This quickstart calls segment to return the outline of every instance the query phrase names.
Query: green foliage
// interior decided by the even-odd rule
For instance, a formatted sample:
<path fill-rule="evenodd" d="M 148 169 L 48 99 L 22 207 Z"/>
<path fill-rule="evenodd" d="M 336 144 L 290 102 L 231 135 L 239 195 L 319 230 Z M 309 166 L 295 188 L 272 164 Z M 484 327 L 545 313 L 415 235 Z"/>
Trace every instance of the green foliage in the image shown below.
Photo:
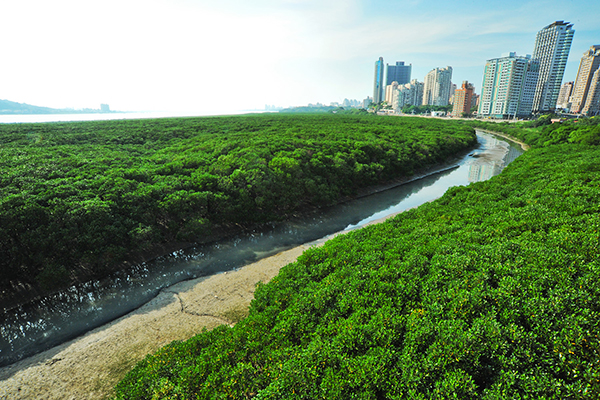
<path fill-rule="evenodd" d="M 258 287 L 248 317 L 233 327 L 221 327 L 183 342 L 175 342 L 139 363 L 116 388 L 116 399 L 176 398 L 181 399 L 266 399 L 535 398 L 599 398 L 600 390 L 600 149 L 577 145 L 556 145 L 528 151 L 492 180 L 452 189 L 438 200 L 403 213 L 389 221 L 336 237 L 319 248 L 311 248 L 270 282 Z"/>
<path fill-rule="evenodd" d="M 531 122 L 531 126 L 533 127 L 544 126 L 552 124 L 552 120 L 553 118 L 557 118 L 557 115 L 552 113 L 548 113 L 550 114 L 545 114 L 540 116 L 536 119 Z"/>
<path fill-rule="evenodd" d="M 413 105 L 408 105 L 403 107 L 402 112 L 406 114 L 429 114 L 433 111 L 444 111 L 448 113 L 452 111 L 453 106 L 451 105 L 444 106 L 428 105 L 415 106 Z"/>
<path fill-rule="evenodd" d="M 48 288 L 66 286 L 76 279 L 102 275 L 135 251 L 146 251 L 165 243 L 211 240 L 213 232 L 285 218 L 294 212 L 333 204 L 365 187 L 410 175 L 416 170 L 439 163 L 476 143 L 474 132 L 470 127 L 416 119 L 392 119 L 345 115 L 269 115 L 249 116 L 36 124 L 0 125 L 0 291 L 22 284 Z"/>
<path fill-rule="evenodd" d="M 334 109 L 329 111 L 330 113 L 335 114 L 341 114 L 360 115 L 368 115 L 370 114 L 366 109 L 362 108 L 351 108 L 345 109 L 342 107 L 338 107 Z"/>
<path fill-rule="evenodd" d="M 582 127 L 576 130 L 569 132 L 568 141 L 574 143 L 579 143 L 587 145 L 600 145 L 600 124 L 596 124 L 595 126 L 588 126 Z M 593 118 L 598 118 L 597 116 Z"/>
<path fill-rule="evenodd" d="M 523 141 L 533 147 L 541 147 L 564 143 L 579 143 L 589 145 L 596 145 L 600 144 L 600 131 L 598 127 L 600 123 L 600 117 L 584 118 L 577 120 L 566 120 L 562 122 L 551 123 L 551 114 L 540 116 L 537 120 L 526 122 L 509 123 L 505 121 L 500 123 L 481 121 L 480 120 L 466 122 L 471 126 L 507 134 Z"/>

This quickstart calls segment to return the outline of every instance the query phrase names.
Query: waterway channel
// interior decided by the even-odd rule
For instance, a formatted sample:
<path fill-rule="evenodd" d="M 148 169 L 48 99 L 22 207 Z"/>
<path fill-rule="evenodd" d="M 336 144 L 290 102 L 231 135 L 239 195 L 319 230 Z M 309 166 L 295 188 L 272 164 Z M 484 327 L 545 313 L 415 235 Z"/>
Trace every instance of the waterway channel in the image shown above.
<path fill-rule="evenodd" d="M 55 346 L 115 319 L 135 309 L 153 298 L 163 289 L 181 281 L 210 275 L 234 269 L 301 244 L 324 239 L 336 232 L 359 228 L 368 223 L 417 206 L 440 197 L 451 187 L 486 180 L 500 173 L 503 168 L 524 152 L 520 147 L 501 138 L 482 132 L 477 132 L 479 146 L 441 171 L 396 187 L 367 196 L 297 219 L 233 237 L 215 243 L 190 248 L 139 265 L 130 270 L 117 273 L 106 279 L 72 287 L 58 294 L 0 313 L 0 368 Z"/>

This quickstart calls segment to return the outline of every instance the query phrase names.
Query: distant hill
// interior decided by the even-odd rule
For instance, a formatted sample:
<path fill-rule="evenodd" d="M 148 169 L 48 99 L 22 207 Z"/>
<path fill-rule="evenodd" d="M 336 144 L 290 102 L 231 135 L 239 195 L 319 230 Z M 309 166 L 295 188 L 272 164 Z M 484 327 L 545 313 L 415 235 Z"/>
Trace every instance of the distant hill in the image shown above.
<path fill-rule="evenodd" d="M 0 100 L 0 115 L 29 114 L 67 114 L 90 113 L 98 113 L 103 112 L 99 109 L 85 109 L 81 110 L 67 109 L 55 109 L 53 108 L 36 106 L 23 103 L 19 103 L 6 100 Z"/>

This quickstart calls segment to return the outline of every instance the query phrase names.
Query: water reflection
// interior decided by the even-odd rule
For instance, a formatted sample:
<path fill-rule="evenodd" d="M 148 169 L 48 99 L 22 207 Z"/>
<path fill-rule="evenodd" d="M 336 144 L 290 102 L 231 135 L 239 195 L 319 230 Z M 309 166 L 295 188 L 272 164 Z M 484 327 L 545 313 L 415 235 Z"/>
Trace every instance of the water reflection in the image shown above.
<path fill-rule="evenodd" d="M 480 142 L 486 141 L 482 145 L 487 150 L 475 152 L 471 155 L 475 160 L 470 163 L 468 180 L 470 183 L 488 180 L 493 176 L 498 175 L 503 169 L 507 165 L 523 153 L 521 149 L 504 141 L 492 136 L 488 137 L 482 135 Z"/>
<path fill-rule="evenodd" d="M 175 252 L 170 255 L 138 265 L 130 270 L 118 272 L 106 279 L 75 286 L 57 294 L 6 312 L 0 316 L 0 367 L 57 345 L 117 318 L 142 305 L 157 295 L 162 289 L 184 280 L 231 270 L 298 245 L 316 240 L 345 229 L 354 229 L 379 218 L 414 207 L 439 197 L 450 187 L 488 178 L 499 171 L 523 151 L 486 133 L 478 133 L 479 148 L 458 162 L 458 166 L 413 182 L 281 224 L 272 224 L 261 229 L 216 243 Z"/>

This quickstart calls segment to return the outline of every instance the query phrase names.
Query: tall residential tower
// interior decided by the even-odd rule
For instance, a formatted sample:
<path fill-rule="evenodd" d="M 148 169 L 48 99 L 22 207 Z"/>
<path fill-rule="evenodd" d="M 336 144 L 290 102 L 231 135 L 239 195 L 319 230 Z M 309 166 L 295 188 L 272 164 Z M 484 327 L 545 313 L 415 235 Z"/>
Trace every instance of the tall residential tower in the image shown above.
<path fill-rule="evenodd" d="M 374 90 L 373 97 L 373 102 L 377 104 L 383 101 L 384 79 L 384 64 L 383 57 L 379 57 L 379 60 L 375 62 Z"/>
<path fill-rule="evenodd" d="M 518 56 L 513 51 L 500 58 L 487 60 L 485 67 L 481 93 L 478 110 L 478 116 L 497 118 L 507 118 L 519 116 L 529 116 L 531 112 L 538 75 L 538 63 L 529 56 Z"/>
<path fill-rule="evenodd" d="M 597 69 L 594 73 L 591 81 L 588 96 L 586 103 L 582 110 L 582 113 L 588 116 L 595 116 L 600 115 L 600 69 Z"/>
<path fill-rule="evenodd" d="M 532 111 L 539 112 L 549 111 L 555 109 L 567 61 L 574 33 L 573 25 L 567 22 L 557 21 L 539 31 L 536 36 L 535 45 L 533 55 L 533 60 L 539 62 L 539 76 L 535 92 Z"/>
<path fill-rule="evenodd" d="M 435 68 L 426 75 L 424 80 L 423 99 L 423 105 L 433 105 L 444 106 L 448 105 L 451 93 L 452 81 L 451 83 L 452 75 L 452 67 L 441 68 Z"/>
<path fill-rule="evenodd" d="M 583 54 L 580 64 L 572 95 L 571 106 L 571 112 L 576 113 L 581 113 L 585 107 L 587 99 L 588 99 L 593 76 L 596 71 L 600 68 L 600 45 L 593 45 L 590 49 Z"/>
<path fill-rule="evenodd" d="M 474 91 L 474 86 L 467 81 L 463 81 L 461 88 L 455 90 L 453 105 L 453 109 L 451 115 L 455 117 L 461 117 L 466 114 L 470 114 L 470 113 Z"/>

